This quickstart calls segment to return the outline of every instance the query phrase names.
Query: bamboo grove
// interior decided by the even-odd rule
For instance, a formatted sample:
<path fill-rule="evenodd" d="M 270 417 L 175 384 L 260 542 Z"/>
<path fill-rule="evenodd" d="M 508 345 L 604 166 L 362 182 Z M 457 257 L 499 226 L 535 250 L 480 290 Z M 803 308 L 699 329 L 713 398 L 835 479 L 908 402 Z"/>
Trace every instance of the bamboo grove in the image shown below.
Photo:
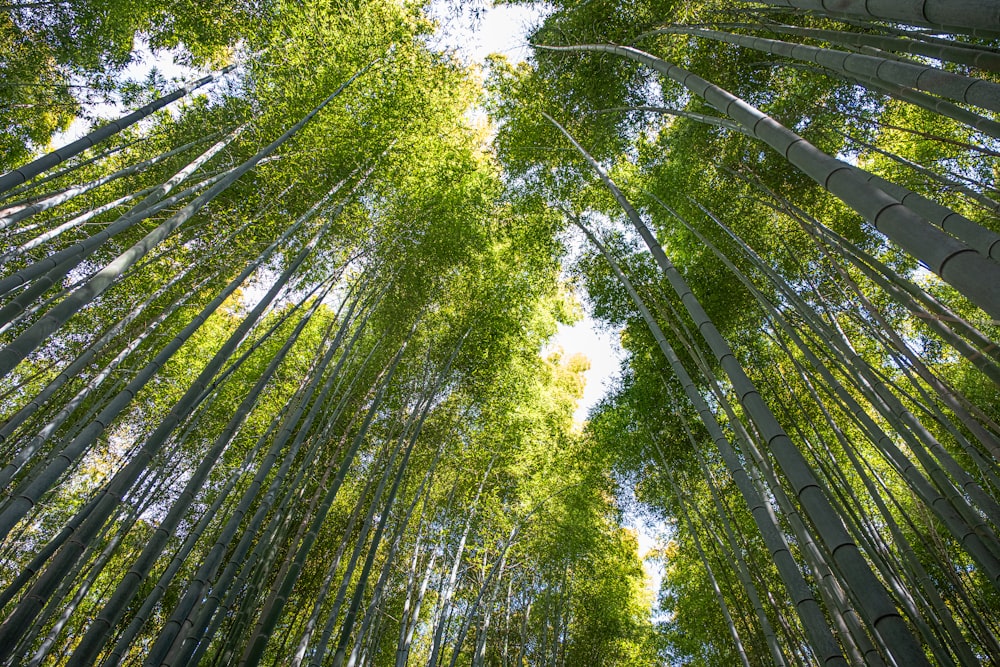
<path fill-rule="evenodd" d="M 61 0 L 2 7 L 0 233 L 0 665 L 783 665 L 993 665 L 1000 654 L 1000 199 L 1000 4 L 983 0 L 546 2 L 524 64 L 493 56 L 481 72 L 437 47 L 431 12 L 448 4 L 325 0 L 159 4 Z M 625 354 L 619 378 L 580 431 L 571 420 L 588 362 L 544 347 L 559 325 L 579 318 L 578 292 L 593 318 L 619 334 Z M 153 49 L 173 48 L 207 73 L 175 87 L 152 74 L 144 85 L 120 77 L 140 38 Z M 629 502 L 668 532 L 654 559 L 665 573 L 653 613 L 635 533 L 624 527 Z M 104 96 L 135 109 L 63 147 L 39 148 Z"/>

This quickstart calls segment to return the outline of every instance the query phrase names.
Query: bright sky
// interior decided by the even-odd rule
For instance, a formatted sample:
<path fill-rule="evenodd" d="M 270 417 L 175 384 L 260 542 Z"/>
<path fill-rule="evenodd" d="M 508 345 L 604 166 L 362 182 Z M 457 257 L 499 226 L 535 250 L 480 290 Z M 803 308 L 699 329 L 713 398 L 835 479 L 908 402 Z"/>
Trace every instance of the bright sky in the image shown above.
<path fill-rule="evenodd" d="M 460 15 L 456 15 L 455 2 L 436 1 L 432 5 L 432 14 L 439 23 L 439 43 L 441 48 L 454 50 L 465 62 L 482 64 L 488 54 L 497 53 L 505 55 L 514 62 L 524 61 L 529 54 L 527 36 L 533 26 L 540 18 L 540 12 L 530 7 L 503 5 L 484 9 L 476 19 L 468 9 L 463 8 Z"/>
<path fill-rule="evenodd" d="M 586 384 L 583 398 L 574 415 L 575 421 L 582 422 L 586 419 L 588 410 L 597 403 L 606 392 L 619 367 L 619 357 L 621 349 L 616 336 L 596 328 L 594 320 L 587 316 L 572 327 L 562 326 L 550 345 L 562 347 L 567 358 L 577 353 L 583 353 L 591 362 L 591 369 L 585 373 Z"/>

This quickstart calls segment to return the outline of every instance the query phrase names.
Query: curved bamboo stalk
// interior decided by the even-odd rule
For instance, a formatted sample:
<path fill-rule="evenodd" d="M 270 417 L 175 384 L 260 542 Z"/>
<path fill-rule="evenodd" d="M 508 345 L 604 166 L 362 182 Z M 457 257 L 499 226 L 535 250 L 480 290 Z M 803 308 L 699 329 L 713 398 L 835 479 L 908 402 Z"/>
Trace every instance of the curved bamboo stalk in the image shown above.
<path fill-rule="evenodd" d="M 321 510 L 316 514 L 306 538 L 299 547 L 295 562 L 282 581 L 270 607 L 254 629 L 251 640 L 239 663 L 240 667 L 247 665 L 254 666 L 258 663 L 301 570 L 303 560 L 318 536 L 320 527 L 350 468 L 379 408 L 410 340 L 409 335 L 391 363 L 388 372 L 371 403 L 364 420 L 350 447 L 343 457 L 339 470 L 324 499 Z"/>
<path fill-rule="evenodd" d="M 390 513 L 390 509 L 396 497 L 410 458 L 435 398 L 449 376 L 452 366 L 468 334 L 468 330 L 455 346 L 450 358 L 427 394 L 422 409 L 413 413 L 419 416 L 411 429 L 404 429 L 409 439 L 388 495 L 381 512 L 380 520 L 372 539 L 350 605 L 347 610 L 333 660 L 333 667 L 342 667 L 346 656 L 346 650 L 360 606 L 367 582 L 370 575 L 376 553 Z M 407 522 L 416 504 L 418 496 L 411 504 L 407 515 Z M 435 466 L 442 451 L 440 447 L 434 462 Z M 318 651 L 318 655 L 322 658 L 322 652 Z"/>
<path fill-rule="evenodd" d="M 268 427 L 257 440 L 254 447 L 249 451 L 240 467 L 231 475 L 213 503 L 202 515 L 194 527 L 185 538 L 184 542 L 177 550 L 136 613 L 132 615 L 130 623 L 118 637 L 114 647 L 102 663 L 103 667 L 112 667 L 118 665 L 130 645 L 147 620 L 169 585 L 210 522 L 220 510 L 241 477 L 246 474 L 250 464 L 259 453 L 265 443 L 282 422 L 295 403 L 294 398 L 291 404 L 286 404 L 272 419 Z"/>
<path fill-rule="evenodd" d="M 979 37 L 992 38 L 1000 37 L 1000 7 L 989 0 L 917 0 L 902 2 L 890 0 L 793 0 L 752 0 L 776 7 L 814 11 L 827 16 L 865 19 L 871 21 L 888 21 L 933 28 L 939 31 L 964 33 Z"/>
<path fill-rule="evenodd" d="M 751 667 L 744 645 L 720 587 L 698 534 L 698 530 L 688 511 L 688 502 L 684 498 L 683 492 L 674 477 L 658 444 L 650 433 L 651 442 L 659 453 L 664 474 L 666 475 L 681 511 L 682 523 L 687 525 L 686 534 L 690 535 L 695 545 L 716 600 L 720 607 L 732 641 L 735 646 L 741 662 L 745 667 Z M 769 640 L 769 646 L 776 664 L 782 664 L 783 658 L 780 653 L 774 654 L 774 648 Z"/>
<path fill-rule="evenodd" d="M 88 158 L 77 161 L 41 178 L 26 183 L 11 190 L 0 196 L 0 201 L 8 201 L 14 197 L 33 190 L 48 182 L 59 178 L 89 164 L 99 161 L 133 146 L 141 144 L 157 134 L 149 134 L 133 141 L 127 142 L 119 146 L 108 148 Z"/>
<path fill-rule="evenodd" d="M 38 321 L 0 350 L 0 378 L 8 373 L 29 354 L 39 347 L 71 317 L 109 288 L 120 275 L 191 218 L 202 208 L 289 139 L 334 98 L 348 84 L 344 84 L 283 134 L 239 166 L 229 172 L 217 183 L 147 234 L 143 238 L 90 278 L 87 282 L 50 310 Z"/>
<path fill-rule="evenodd" d="M 21 424 L 44 404 L 61 386 L 84 370 L 110 341 L 116 337 L 141 315 L 150 305 L 163 296 L 182 280 L 194 273 L 194 266 L 178 273 L 112 326 L 83 352 L 29 401 L 22 406 L 18 412 L 11 416 L 0 430 L 0 443 L 5 442 Z M 127 347 L 134 347 L 156 330 L 157 326 L 180 308 L 187 300 L 221 274 L 222 269 L 217 269 L 188 289 L 183 295 L 167 306 L 146 325 L 146 331 L 135 338 Z M 241 233 L 253 220 L 249 220 L 224 238 L 205 258 L 207 260 L 224 251 L 230 241 Z M 5 472 L 0 472 L 0 489 L 5 486 Z"/>
<path fill-rule="evenodd" d="M 620 55 L 644 64 L 669 77 L 735 120 L 784 156 L 794 165 L 868 220 L 881 232 L 953 286 L 992 316 L 1000 319 L 1000 265 L 939 230 L 879 189 L 865 182 L 854 173 L 849 165 L 823 153 L 804 139 L 738 98 L 704 79 L 663 60 L 634 48 L 602 44 L 586 44 L 563 47 L 536 45 L 537 48 L 560 51 L 593 51 Z"/>
<path fill-rule="evenodd" d="M 339 543 L 335 554 L 328 567 L 319 593 L 314 600 L 313 608 L 298 646 L 293 656 L 291 663 L 292 667 L 300 667 L 309 648 L 309 644 L 317 625 L 323 604 L 330 595 L 330 588 L 339 569 L 350 538 L 355 535 L 356 526 L 374 481 L 374 476 L 369 475 L 366 479 L 364 487 L 359 495 L 345 527 L 342 532 L 343 536 Z"/>
<path fill-rule="evenodd" d="M 126 176 L 141 172 L 194 146 L 203 143 L 212 137 L 206 137 L 188 143 L 154 157 L 121 169 L 113 173 L 76 186 L 72 186 L 40 198 L 25 202 L 17 202 L 7 205 L 0 213 L 0 230 L 4 229 L 35 214 L 51 209 L 110 182 Z"/>
<path fill-rule="evenodd" d="M 366 325 L 373 308 L 369 308 L 368 312 L 361 320 L 332 370 L 326 378 L 318 397 L 312 404 L 303 422 L 298 423 L 314 391 L 319 388 L 325 370 L 340 347 L 351 323 L 351 318 L 345 318 L 334 341 L 326 352 L 296 409 L 282 425 L 267 458 L 241 500 L 236 515 L 231 515 L 211 551 L 163 629 L 175 634 L 173 653 L 178 642 L 183 642 L 175 654 L 178 662 L 186 664 L 198 664 L 223 620 L 223 614 L 215 614 L 220 604 L 229 609 L 235 602 L 252 565 L 267 548 L 267 539 L 260 539 L 251 555 L 246 555 L 267 514 L 278 499 L 282 484 L 322 405 L 326 405 L 327 397 L 337 392 L 343 380 L 343 369 Z M 212 584 L 211 593 L 203 593 L 242 520 L 249 510 L 280 451 L 294 433 L 294 437 L 283 462 L 233 552 L 233 556 L 222 573 Z M 360 371 L 352 375 L 339 402 L 325 422 L 329 428 L 340 419 Z M 314 460 L 324 437 L 315 438 L 305 460 Z M 307 467 L 301 466 L 289 488 L 297 488 L 305 474 Z M 361 365 L 361 370 L 366 368 L 379 347 L 375 344 Z M 235 647 L 219 653 L 227 661 L 234 659 Z M 286 510 L 283 504 L 271 520 L 273 525 Z M 237 586 L 231 586 L 241 566 L 244 566 Z M 205 599 L 200 609 L 194 610 L 194 603 Z M 274 528 L 270 526 L 264 531 L 264 536 L 272 534 Z M 167 628 L 172 624 L 179 626 L 176 631 Z"/>
<path fill-rule="evenodd" d="M 819 72 L 828 76 L 838 77 L 847 82 L 906 102 L 963 124 L 989 137 L 1000 140 L 1000 123 L 987 116 L 974 112 L 947 100 L 904 86 L 893 84 L 860 74 L 849 74 L 843 71 L 822 69 L 814 65 L 782 62 L 772 64 L 785 67 L 794 67 Z M 968 149 L 985 154 L 993 154 L 991 150 L 982 146 L 976 146 Z M 962 142 L 945 141 L 951 145 L 962 144 Z M 940 139 L 931 134 L 928 138 Z"/>
<path fill-rule="evenodd" d="M 893 183 L 862 169 L 850 167 L 860 176 L 937 227 L 963 242 L 967 243 L 985 257 L 1000 261 L 1000 234 L 995 232 L 940 204 L 906 188 Z M 637 106 L 605 109 L 599 112 L 628 111 L 636 110 L 673 115 L 738 132 L 753 138 L 753 134 L 745 128 L 728 119 L 657 106 Z M 987 200 L 999 207 L 1000 203 Z"/>
<path fill-rule="evenodd" d="M 6 262 L 33 249 L 71 229 L 78 227 L 92 219 L 141 197 L 148 196 L 157 186 L 151 186 L 142 190 L 129 194 L 70 218 L 8 251 L 0 257 L 0 262 Z"/>
<path fill-rule="evenodd" d="M 137 205 L 100 231 L 87 238 L 11 274 L 0 281 L 0 294 L 5 294 L 30 282 L 27 288 L 0 309 L 0 320 L 6 325 L 22 312 L 37 298 L 95 252 L 101 244 L 120 233 L 129 229 L 139 222 L 184 200 L 200 190 L 217 184 L 231 170 L 202 181 L 195 185 L 142 209 Z"/>
<path fill-rule="evenodd" d="M 746 24 L 737 27 L 761 27 L 771 32 L 794 35 L 849 46 L 871 46 L 889 51 L 906 53 L 925 56 L 958 64 L 968 65 L 995 72 L 1000 72 L 1000 54 L 994 52 L 960 46 L 958 42 L 942 43 L 930 43 L 925 41 L 865 33 L 849 32 L 838 30 L 823 30 L 767 22 L 761 26 Z"/>
<path fill-rule="evenodd" d="M 18 490 L 16 497 L 0 513 L 0 534 L 6 534 L 13 526 L 56 481 L 69 465 L 76 460 L 124 409 L 133 399 L 136 394 L 213 313 L 287 240 L 327 202 L 325 197 L 291 225 L 235 278 L 155 356 L 101 412 L 99 416 L 48 464 L 31 483 Z M 262 314 L 269 301 L 262 300 L 240 326 L 244 334 Z M 293 265 L 300 265 L 319 241 L 317 234 L 300 252 Z M 272 301 L 277 295 L 277 283 L 268 293 Z M 234 338 L 226 343 L 235 348 Z M 339 184 L 327 196 L 332 196 Z M 222 359 L 213 362 L 221 366 Z M 192 396 L 188 400 L 194 401 L 196 397 Z M 323 229 L 330 225 L 329 220 Z"/>
<path fill-rule="evenodd" d="M 94 394 L 121 363 L 144 341 L 154 334 L 160 324 L 182 307 L 193 296 L 219 274 L 213 273 L 154 318 L 143 333 L 131 341 L 98 373 L 68 401 L 64 403 L 58 413 L 47 421 L 29 441 L 21 446 L 0 472 L 0 489 L 5 489 L 25 464 L 37 455 L 42 446 L 85 400 Z M 12 427 L 11 431 L 39 408 L 62 385 L 84 369 L 93 359 L 99 351 L 117 333 L 117 328 L 112 328 L 109 332 L 77 358 L 64 372 L 59 374 L 39 395 L 14 415 L 6 426 Z M 129 322 L 133 320 L 143 312 L 139 310 L 129 314 Z M 57 447 L 52 451 L 65 456 L 66 450 Z"/>
<path fill-rule="evenodd" d="M 38 606 L 55 588 L 67 569 L 79 556 L 88 540 L 95 534 L 114 507 L 121 502 L 123 496 L 176 427 L 204 397 L 203 393 L 240 342 L 242 342 L 276 296 L 286 285 L 292 273 L 297 270 L 318 243 L 323 234 L 317 233 L 304 247 L 268 293 L 244 319 L 213 357 L 166 417 L 126 464 L 104 488 L 98 506 L 82 524 L 77 534 L 71 538 L 32 588 L 32 592 L 8 617 L 0 629 L 0 660 L 5 659 L 15 642 L 27 629 L 26 624 L 35 613 Z M 26 497 L 18 496 L 21 511 L 34 502 Z M 315 212 L 325 201 L 321 199 L 308 214 Z M 47 485 L 55 480 L 50 474 L 43 482 Z M 319 231 L 324 232 L 331 222 L 329 221 Z M 68 465 L 65 460 L 59 465 Z"/>
<path fill-rule="evenodd" d="M 914 315 L 932 329 L 986 376 L 1000 387 L 1000 368 L 994 360 L 1000 360 L 997 345 L 965 319 L 952 311 L 914 283 L 904 278 L 873 256 L 830 229 L 826 227 L 790 202 L 768 188 L 758 179 L 750 180 L 746 175 L 735 172 L 729 172 L 751 183 L 767 195 L 765 203 L 776 202 L 771 207 L 795 220 L 806 232 L 822 241 L 837 251 Z M 991 425 L 994 431 L 1000 433 L 1000 425 Z M 981 421 L 985 417 L 980 410 L 976 415 Z M 976 406 L 966 406 L 972 410 Z"/>
<path fill-rule="evenodd" d="M 874 79 L 893 85 L 912 88 L 994 111 L 1000 111 L 1000 85 L 981 79 L 943 70 L 926 65 L 849 52 L 715 30 L 682 26 L 656 29 L 655 33 L 690 35 L 713 40 L 799 60 L 805 60 L 844 73 Z"/>
<path fill-rule="evenodd" d="M 851 371 L 849 376 L 857 379 L 855 384 L 868 398 L 871 404 L 890 421 L 899 423 L 897 430 L 942 492 L 936 491 L 904 454 L 834 377 L 782 315 L 730 261 L 698 232 L 694 232 L 741 281 L 794 342 L 827 384 L 865 425 L 868 432 L 876 436 L 872 441 L 886 456 L 928 506 L 934 510 L 960 543 L 969 551 L 993 581 L 1000 584 L 1000 555 L 995 545 L 996 539 L 985 525 L 980 528 L 981 520 L 924 451 L 925 446 L 929 451 L 943 452 L 943 448 L 926 429 L 878 379 L 841 332 L 823 324 L 809 309 L 791 287 L 715 216 L 709 214 L 712 220 L 737 242 L 740 248 L 792 303 L 838 359 Z M 983 504 L 982 510 L 989 515 L 996 515 L 996 504 L 961 467 L 949 457 L 945 457 L 947 470 L 962 485 L 963 491 Z M 667 207 L 672 215 L 683 222 L 683 218 Z"/>
<path fill-rule="evenodd" d="M 877 153 L 926 177 L 938 183 L 948 190 L 959 192 L 994 214 L 1000 213 L 1000 203 L 977 190 L 948 176 L 938 173 L 913 161 L 846 133 L 836 132 L 853 144 L 873 153 Z M 906 202 L 905 197 L 899 198 L 909 206 L 935 223 L 931 215 L 924 213 L 917 207 Z M 952 231 L 953 234 L 962 238 L 961 234 Z M 992 256 L 996 259 L 1000 258 L 1000 255 Z M 943 227 L 943 223 L 937 225 Z"/>

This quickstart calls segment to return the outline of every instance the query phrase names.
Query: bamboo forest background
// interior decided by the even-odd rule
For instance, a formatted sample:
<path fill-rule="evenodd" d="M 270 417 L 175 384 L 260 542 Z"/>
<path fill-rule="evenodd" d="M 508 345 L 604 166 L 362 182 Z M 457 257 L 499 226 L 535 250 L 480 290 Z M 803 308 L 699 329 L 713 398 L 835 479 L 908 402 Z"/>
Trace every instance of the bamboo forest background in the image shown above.
<path fill-rule="evenodd" d="M 474 20 L 485 5 L 355 0 L 41 0 L 0 6 L 0 665 L 213 665 L 978 665 L 1000 661 L 1000 192 L 1000 3 L 989 0 L 867 1 L 555 0 L 542 4 L 526 62 L 493 55 L 481 69 L 438 47 L 432 11 Z M 545 347 L 557 329 L 585 312 L 622 340 L 621 373 L 582 428 L 572 418 L 589 362 Z M 136 83 L 123 74 L 140 46 L 172 53 L 204 74 L 177 85 L 154 73 Z M 665 574 L 653 601 L 627 514 L 667 527 L 668 539 L 650 556 Z M 78 116 L 95 132 L 63 147 L 52 143 Z M 96 118 L 106 100 L 128 109 L 121 118 Z"/>

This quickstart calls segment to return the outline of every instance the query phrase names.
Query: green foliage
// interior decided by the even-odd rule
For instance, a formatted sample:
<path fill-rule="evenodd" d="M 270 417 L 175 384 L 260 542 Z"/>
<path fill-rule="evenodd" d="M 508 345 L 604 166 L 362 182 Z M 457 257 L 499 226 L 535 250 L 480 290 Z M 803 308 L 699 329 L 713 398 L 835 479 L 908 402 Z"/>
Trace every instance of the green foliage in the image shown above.
<path fill-rule="evenodd" d="M 71 160 L 64 170 L 10 192 L 2 217 L 80 184 L 94 184 L 73 199 L 3 226 L 4 278 L 90 239 L 231 131 L 235 137 L 173 192 L 242 164 L 344 87 L 296 133 L 98 291 L 64 325 L 33 338 L 48 310 L 126 252 L 192 200 L 180 199 L 88 250 L 48 279 L 35 275 L 3 296 L 0 345 L 33 345 L 2 382 L 3 526 L 0 655 L 101 662 L 121 636 L 125 661 L 166 660 L 172 631 L 203 633 L 175 646 L 205 663 L 330 661 L 337 649 L 370 664 L 534 664 L 737 664 L 737 635 L 751 665 L 769 663 L 774 648 L 802 665 L 822 658 L 760 531 L 765 522 L 738 475 L 747 475 L 775 516 L 771 525 L 846 652 L 892 643 L 864 624 L 851 635 L 842 630 L 834 595 L 851 584 L 816 530 L 819 522 L 839 522 L 935 660 L 960 663 L 997 647 L 988 611 L 996 607 L 998 401 L 987 363 L 995 363 L 997 326 L 780 156 L 739 131 L 703 99 L 618 55 L 545 50 L 543 45 L 633 44 L 721 84 L 832 155 L 838 155 L 997 229 L 989 201 L 996 163 L 993 143 L 959 123 L 793 62 L 672 30 L 679 22 L 765 35 L 770 19 L 823 28 L 845 27 L 819 16 L 711 2 L 554 2 L 532 37 L 534 56 L 524 64 L 491 57 L 485 78 L 435 48 L 427 3 L 326 0 L 164 4 L 64 0 L 9 6 L 0 23 L 0 143 L 7 169 L 27 161 L 86 104 L 82 90 L 139 105 L 167 84 L 156 71 L 141 83 L 121 78 L 140 42 L 199 66 L 240 65 L 228 79 Z M 579 290 L 589 314 L 619 334 L 625 357 L 617 384 L 581 429 L 571 418 L 583 389 L 587 358 L 543 350 L 559 326 L 580 319 Z M 679 299 L 594 171 L 542 114 L 554 116 L 604 165 L 691 287 Z M 746 417 L 748 395 L 776 416 L 831 505 L 831 517 L 810 515 L 773 449 L 776 436 Z M 694 382 L 681 388 L 636 306 L 601 254 L 577 247 L 569 221 L 588 225 L 616 257 Z M 629 516 L 639 512 L 670 538 L 650 555 L 666 573 L 655 607 Z M 733 349 L 719 362 L 689 312 L 696 299 Z M 16 576 L 69 524 L 75 539 L 19 584 Z M 721 456 L 710 419 L 687 399 L 699 392 L 736 454 Z M 757 388 L 738 397 L 726 376 L 738 362 Z M 206 306 L 249 266 L 251 275 L 214 311 Z M 156 163 L 105 182 L 97 180 L 153 158 Z M 255 321 L 255 305 L 274 286 L 278 294 Z M 488 110 L 491 128 L 468 120 L 476 106 Z M 149 620 L 126 634 L 140 608 Z M 869 24 L 851 31 L 882 32 L 892 26 Z"/>

